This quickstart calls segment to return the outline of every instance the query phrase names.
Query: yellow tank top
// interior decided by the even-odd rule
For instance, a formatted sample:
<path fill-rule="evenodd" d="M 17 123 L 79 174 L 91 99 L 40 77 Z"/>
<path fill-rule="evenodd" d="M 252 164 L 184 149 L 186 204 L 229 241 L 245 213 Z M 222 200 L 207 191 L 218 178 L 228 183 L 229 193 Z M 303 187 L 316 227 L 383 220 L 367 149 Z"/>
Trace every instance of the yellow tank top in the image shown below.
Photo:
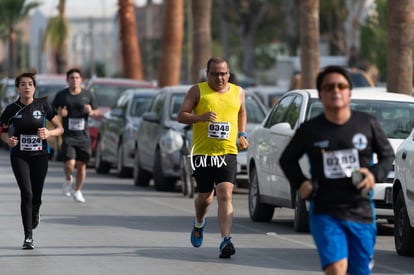
<path fill-rule="evenodd" d="M 216 122 L 201 122 L 193 124 L 193 134 L 192 138 L 193 150 L 193 155 L 203 155 L 214 156 L 228 154 L 237 154 L 238 152 L 236 144 L 238 131 L 238 113 L 240 108 L 239 87 L 229 83 L 230 88 L 227 92 L 223 93 L 216 92 L 209 87 L 207 82 L 203 82 L 198 84 L 200 92 L 200 97 L 199 102 L 194 109 L 194 114 L 202 114 L 209 111 L 214 111 L 217 115 Z"/>

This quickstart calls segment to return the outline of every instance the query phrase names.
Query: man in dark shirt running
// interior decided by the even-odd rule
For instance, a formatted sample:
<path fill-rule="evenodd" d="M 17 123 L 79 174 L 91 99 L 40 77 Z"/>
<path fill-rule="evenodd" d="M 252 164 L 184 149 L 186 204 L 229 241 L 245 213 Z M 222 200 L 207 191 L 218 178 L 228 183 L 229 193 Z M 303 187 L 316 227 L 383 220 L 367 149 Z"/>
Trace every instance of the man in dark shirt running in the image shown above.
<path fill-rule="evenodd" d="M 63 194 L 69 197 L 72 195 L 74 199 L 79 202 L 86 202 L 81 191 L 86 175 L 86 166 L 89 161 L 91 154 L 90 139 L 88 125 L 88 117 L 93 116 L 95 117 L 99 115 L 98 107 L 95 98 L 90 92 L 81 88 L 82 80 L 80 70 L 76 69 L 70 69 L 66 74 L 69 87 L 61 91 L 56 95 L 52 105 L 57 109 L 59 114 L 62 118 L 65 131 L 62 137 L 62 153 L 64 160 L 64 170 L 66 179 L 62 187 Z M 76 166 L 77 170 L 75 188 L 72 193 L 72 173 Z"/>
<path fill-rule="evenodd" d="M 394 152 L 381 126 L 373 116 L 362 112 L 352 111 L 350 107 L 352 83 L 345 69 L 335 66 L 330 66 L 318 74 L 316 84 L 320 100 L 324 107 L 324 113 L 302 124 L 293 137 L 280 158 L 280 164 L 291 185 L 298 190 L 301 199 L 310 199 L 309 218 L 310 229 L 319 253 L 322 267 L 326 274 L 340 274 L 365 275 L 370 274 L 373 266 L 374 247 L 376 235 L 375 210 L 372 198 L 372 189 L 375 183 L 383 180 L 391 169 L 394 158 Z M 311 179 L 306 178 L 299 165 L 299 160 L 304 154 L 308 157 L 310 164 Z M 377 156 L 377 163 L 372 163 L 374 152 Z"/>

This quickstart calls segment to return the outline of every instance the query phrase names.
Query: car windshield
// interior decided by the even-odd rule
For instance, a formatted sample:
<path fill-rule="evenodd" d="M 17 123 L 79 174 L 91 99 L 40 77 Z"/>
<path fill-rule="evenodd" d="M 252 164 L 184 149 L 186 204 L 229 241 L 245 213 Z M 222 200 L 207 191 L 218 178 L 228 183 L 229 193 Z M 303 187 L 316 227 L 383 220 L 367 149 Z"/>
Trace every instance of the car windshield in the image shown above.
<path fill-rule="evenodd" d="M 66 87 L 66 84 L 57 84 L 55 85 L 37 85 L 35 95 L 36 99 L 37 98 L 47 97 L 48 102 L 51 103 L 54 99 L 55 95 L 60 91 Z"/>
<path fill-rule="evenodd" d="M 170 118 L 173 120 L 177 120 L 178 113 L 181 106 L 184 100 L 185 94 L 173 94 L 171 97 L 170 114 Z"/>
<path fill-rule="evenodd" d="M 105 84 L 99 85 L 101 84 L 95 84 L 92 91 L 97 101 L 98 106 L 106 106 L 108 107 L 113 105 L 118 99 L 121 95 L 123 91 L 125 91 L 128 87 L 124 86 Z"/>
<path fill-rule="evenodd" d="M 249 123 L 253 123 L 257 124 L 261 123 L 264 119 L 266 115 L 266 114 L 257 101 L 253 96 L 246 94 L 245 99 L 245 103 L 247 114 L 247 122 Z"/>
<path fill-rule="evenodd" d="M 379 100 L 363 100 L 353 99 L 351 103 L 351 109 L 366 112 L 376 117 L 386 133 L 388 138 L 405 139 L 410 133 L 414 125 L 414 104 L 409 102 L 377 101 Z M 316 100 L 311 103 L 307 116 L 307 119 L 314 117 L 323 111 L 322 103 Z"/>
<path fill-rule="evenodd" d="M 131 116 L 137 117 L 141 117 L 143 113 L 147 111 L 150 105 L 153 98 L 154 97 L 148 96 L 137 96 L 139 97 L 134 97 L 131 107 Z"/>

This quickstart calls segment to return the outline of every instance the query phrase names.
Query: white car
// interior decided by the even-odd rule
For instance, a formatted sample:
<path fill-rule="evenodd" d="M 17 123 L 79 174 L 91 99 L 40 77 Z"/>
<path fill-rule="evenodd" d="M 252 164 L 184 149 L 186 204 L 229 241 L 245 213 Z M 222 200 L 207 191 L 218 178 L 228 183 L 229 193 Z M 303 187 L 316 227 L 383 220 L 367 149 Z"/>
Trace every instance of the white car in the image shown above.
<path fill-rule="evenodd" d="M 396 250 L 399 255 L 406 256 L 414 256 L 414 129 L 397 150 L 395 161 L 395 177 L 393 187 L 393 206 L 395 217 L 394 237 Z"/>
<path fill-rule="evenodd" d="M 273 217 L 275 207 L 285 207 L 295 209 L 294 227 L 296 231 L 303 232 L 308 231 L 307 209 L 304 201 L 300 199 L 290 185 L 279 165 L 279 159 L 281 154 L 289 141 L 302 122 L 311 118 L 322 112 L 323 107 L 319 100 L 317 90 L 292 90 L 283 95 L 278 102 L 270 111 L 259 128 L 257 128 L 249 138 L 249 146 L 247 156 L 249 180 L 249 211 L 252 221 L 270 221 Z M 354 89 L 352 95 L 351 108 L 369 113 L 377 117 L 384 129 L 395 151 L 411 130 L 410 124 L 414 118 L 414 98 L 407 95 L 378 91 L 374 89 L 370 90 Z M 393 222 L 392 201 L 392 185 L 394 174 L 391 170 L 386 180 L 375 185 L 373 198 L 376 206 L 377 218 L 385 218 L 389 221 Z M 309 174 L 304 157 L 301 161 L 303 172 Z"/>

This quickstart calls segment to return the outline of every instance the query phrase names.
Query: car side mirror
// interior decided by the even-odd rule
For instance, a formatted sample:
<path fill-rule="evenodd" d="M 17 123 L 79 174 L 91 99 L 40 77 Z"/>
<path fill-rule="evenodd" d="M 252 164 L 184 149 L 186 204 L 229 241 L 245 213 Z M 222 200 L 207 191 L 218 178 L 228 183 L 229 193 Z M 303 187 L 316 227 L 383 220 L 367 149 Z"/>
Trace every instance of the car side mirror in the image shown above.
<path fill-rule="evenodd" d="M 123 113 L 121 109 L 117 108 L 116 109 L 112 109 L 110 112 L 110 115 L 113 117 L 122 117 L 123 115 Z"/>
<path fill-rule="evenodd" d="M 281 122 L 283 123 L 278 123 L 274 125 L 270 128 L 271 132 L 274 133 L 285 135 L 292 135 L 294 131 L 292 129 L 289 123 L 285 122 Z"/>
<path fill-rule="evenodd" d="M 145 112 L 142 116 L 142 120 L 155 123 L 160 123 L 160 119 L 158 115 L 156 114 L 158 113 L 152 112 Z"/>

